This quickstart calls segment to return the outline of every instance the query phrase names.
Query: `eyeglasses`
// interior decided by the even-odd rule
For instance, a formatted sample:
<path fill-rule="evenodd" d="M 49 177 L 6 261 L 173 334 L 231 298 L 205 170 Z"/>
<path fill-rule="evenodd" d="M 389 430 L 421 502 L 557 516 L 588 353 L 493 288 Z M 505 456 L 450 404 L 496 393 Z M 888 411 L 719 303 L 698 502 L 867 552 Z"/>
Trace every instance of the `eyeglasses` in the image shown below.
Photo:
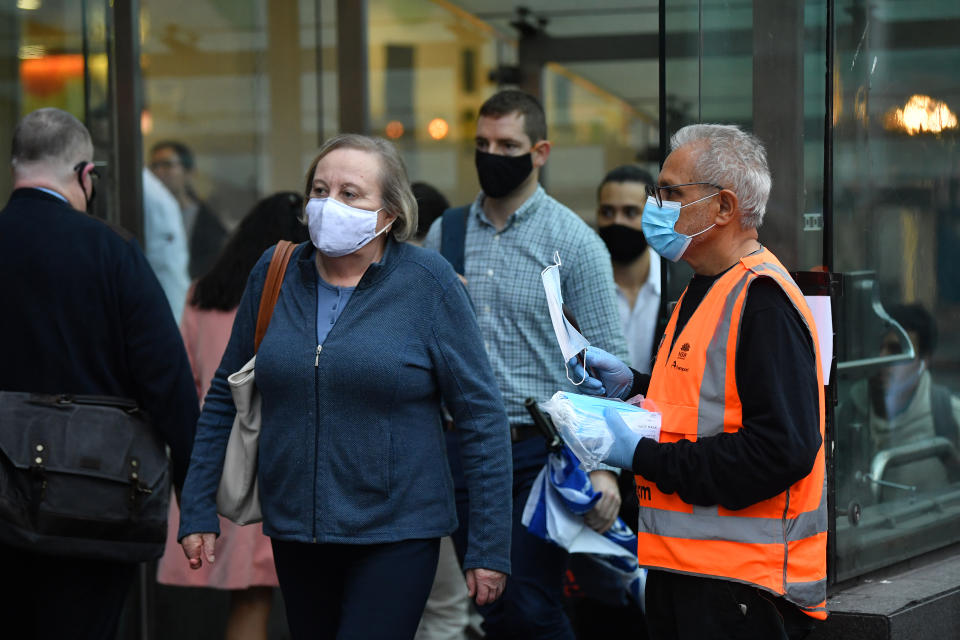
<path fill-rule="evenodd" d="M 646 188 L 646 195 L 654 197 L 654 198 L 659 208 L 663 206 L 663 200 L 661 196 L 661 190 L 671 190 L 681 187 L 699 185 L 706 185 L 722 191 L 725 187 L 709 182 L 694 182 L 690 183 L 686 183 L 670 185 L 655 186 L 647 185 Z"/>

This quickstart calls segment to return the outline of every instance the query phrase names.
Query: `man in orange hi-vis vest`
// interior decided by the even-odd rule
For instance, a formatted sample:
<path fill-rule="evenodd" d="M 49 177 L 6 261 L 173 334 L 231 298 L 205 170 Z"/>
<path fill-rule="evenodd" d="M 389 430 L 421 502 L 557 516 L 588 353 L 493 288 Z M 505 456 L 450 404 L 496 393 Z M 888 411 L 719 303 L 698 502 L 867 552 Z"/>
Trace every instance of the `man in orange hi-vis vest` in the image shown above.
<path fill-rule="evenodd" d="M 651 638 L 804 638 L 826 614 L 826 513 L 823 385 L 814 319 L 797 285 L 779 260 L 759 242 L 758 235 L 771 185 L 765 150 L 757 138 L 733 126 L 707 124 L 682 127 L 671 140 L 671 151 L 644 208 L 642 224 L 647 241 L 663 258 L 686 261 L 696 271 L 670 317 L 650 376 L 641 375 L 601 349 L 589 347 L 584 357 L 589 375 L 581 388 L 586 393 L 624 399 L 643 393 L 662 415 L 659 440 L 638 437 L 612 409 L 604 414 L 616 441 L 603 462 L 635 472 L 640 509 L 638 555 L 640 565 L 650 568 L 646 588 L 646 619 Z M 578 376 L 584 371 L 572 360 Z"/>

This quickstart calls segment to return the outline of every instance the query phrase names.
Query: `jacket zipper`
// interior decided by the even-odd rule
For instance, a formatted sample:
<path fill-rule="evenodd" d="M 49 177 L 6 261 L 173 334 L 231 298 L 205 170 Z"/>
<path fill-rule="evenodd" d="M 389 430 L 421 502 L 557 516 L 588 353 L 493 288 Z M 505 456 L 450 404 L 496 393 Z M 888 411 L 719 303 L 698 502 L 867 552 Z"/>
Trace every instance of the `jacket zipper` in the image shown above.
<path fill-rule="evenodd" d="M 315 451 L 314 462 L 313 485 L 313 506 L 312 529 L 312 539 L 313 543 L 317 542 L 316 522 L 317 518 L 317 510 L 316 506 L 317 492 L 317 472 L 319 452 L 319 357 L 323 347 L 319 343 L 316 348 L 315 361 Z"/>

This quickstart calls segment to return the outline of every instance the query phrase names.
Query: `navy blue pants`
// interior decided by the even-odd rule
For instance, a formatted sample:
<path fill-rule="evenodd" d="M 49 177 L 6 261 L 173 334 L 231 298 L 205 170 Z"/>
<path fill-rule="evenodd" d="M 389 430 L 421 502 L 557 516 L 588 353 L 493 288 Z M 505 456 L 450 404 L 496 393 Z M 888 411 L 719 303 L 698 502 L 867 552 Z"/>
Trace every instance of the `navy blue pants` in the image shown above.
<path fill-rule="evenodd" d="M 575 636 L 564 610 L 563 579 L 566 567 L 567 551 L 529 533 L 521 523 L 521 517 L 532 485 L 546 461 L 547 454 L 544 439 L 537 437 L 513 444 L 513 466 L 514 472 L 511 553 L 511 571 L 503 595 L 493 604 L 477 607 L 484 619 L 483 627 L 488 640 L 499 640 L 511 638 L 554 640 L 573 640 Z M 468 496 L 462 471 L 455 432 L 448 435 L 448 453 L 456 489 L 459 529 L 452 535 L 461 566 L 465 557 L 469 522 Z"/>
<path fill-rule="evenodd" d="M 400 640 L 414 636 L 432 585 L 437 566 L 440 540 L 436 538 L 370 545 L 314 544 L 272 540 L 274 559 L 283 596 L 291 635 L 294 640 L 334 639 L 339 640 Z"/>

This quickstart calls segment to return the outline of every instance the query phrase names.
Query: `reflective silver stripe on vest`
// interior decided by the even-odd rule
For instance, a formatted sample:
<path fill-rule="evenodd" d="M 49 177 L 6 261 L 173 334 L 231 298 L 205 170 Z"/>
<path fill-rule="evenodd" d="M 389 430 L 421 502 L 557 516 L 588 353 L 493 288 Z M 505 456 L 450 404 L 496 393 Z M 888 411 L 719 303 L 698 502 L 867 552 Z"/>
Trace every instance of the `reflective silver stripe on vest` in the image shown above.
<path fill-rule="evenodd" d="M 640 508 L 639 526 L 640 532 L 661 536 L 694 540 L 711 540 L 728 541 L 749 544 L 783 544 L 801 540 L 826 532 L 826 508 L 822 499 L 821 504 L 816 510 L 802 513 L 793 519 L 748 517 L 740 517 L 733 515 L 719 515 L 716 507 L 706 507 L 691 514 L 647 507 Z"/>
<path fill-rule="evenodd" d="M 825 611 L 826 609 L 822 604 L 826 598 L 826 579 L 810 582 L 806 582 L 788 583 L 785 595 L 787 599 L 801 605 L 806 605 L 806 608 L 811 611 Z"/>
<path fill-rule="evenodd" d="M 716 435 L 723 432 L 725 407 L 726 403 L 725 390 L 728 341 L 734 303 L 750 278 L 746 276 L 736 283 L 727 296 L 716 328 L 707 349 L 705 367 L 701 383 L 698 410 L 697 438 L 701 438 Z"/>

